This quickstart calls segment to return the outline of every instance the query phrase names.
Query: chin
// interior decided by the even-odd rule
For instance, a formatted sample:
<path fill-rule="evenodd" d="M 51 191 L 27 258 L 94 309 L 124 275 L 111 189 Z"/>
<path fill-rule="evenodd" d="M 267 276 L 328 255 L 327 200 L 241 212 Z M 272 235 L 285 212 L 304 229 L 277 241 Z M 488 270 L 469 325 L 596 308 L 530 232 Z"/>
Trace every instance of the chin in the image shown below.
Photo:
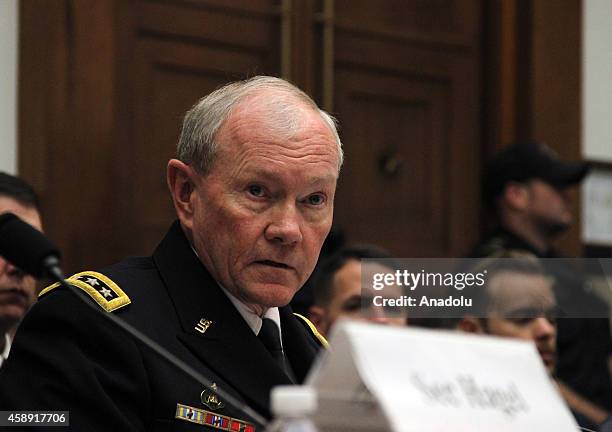
<path fill-rule="evenodd" d="M 549 228 L 549 232 L 551 235 L 555 235 L 560 234 L 564 232 L 569 229 L 570 225 L 569 223 L 562 222 L 558 222 L 554 224 L 552 224 Z"/>
<path fill-rule="evenodd" d="M 295 288 L 277 284 L 258 284 L 250 290 L 253 295 L 250 296 L 253 302 L 268 307 L 283 307 L 290 303 L 298 289 Z"/>
<path fill-rule="evenodd" d="M 571 220 L 539 220 L 538 223 L 539 228 L 542 232 L 551 237 L 562 233 L 568 229 L 571 224 Z"/>

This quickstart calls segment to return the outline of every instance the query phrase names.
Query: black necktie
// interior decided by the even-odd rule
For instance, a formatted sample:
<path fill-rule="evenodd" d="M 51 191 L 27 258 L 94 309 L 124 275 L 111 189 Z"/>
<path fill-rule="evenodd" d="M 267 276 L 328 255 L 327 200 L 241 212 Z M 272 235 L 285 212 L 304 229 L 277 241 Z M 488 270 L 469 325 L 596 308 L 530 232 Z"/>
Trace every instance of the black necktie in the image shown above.
<path fill-rule="evenodd" d="M 290 377 L 293 377 L 283 352 L 281 343 L 280 332 L 278 326 L 272 319 L 266 318 L 262 318 L 262 326 L 258 335 L 259 339 L 270 353 L 281 369 Z"/>

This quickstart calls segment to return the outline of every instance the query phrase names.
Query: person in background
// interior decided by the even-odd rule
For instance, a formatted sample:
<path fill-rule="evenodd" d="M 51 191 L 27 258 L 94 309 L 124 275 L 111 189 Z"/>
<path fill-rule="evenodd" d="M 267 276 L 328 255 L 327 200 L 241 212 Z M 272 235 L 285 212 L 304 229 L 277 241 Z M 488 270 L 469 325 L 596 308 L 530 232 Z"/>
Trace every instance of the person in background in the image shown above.
<path fill-rule="evenodd" d="M 485 285 L 476 289 L 473 294 L 474 304 L 474 313 L 466 315 L 458 321 L 456 327 L 461 331 L 532 341 L 535 345 L 550 376 L 554 378 L 556 374 L 557 356 L 557 319 L 560 314 L 553 289 L 552 279 L 534 257 L 516 255 L 512 258 L 489 258 L 478 262 L 476 272 L 486 269 L 487 276 Z M 573 413 L 580 426 L 595 429 L 607 420 L 610 413 L 586 400 L 556 379 L 560 392 Z"/>
<path fill-rule="evenodd" d="M 390 255 L 385 251 L 374 246 L 366 245 L 348 245 L 341 248 L 329 258 L 319 264 L 313 276 L 314 305 L 310 307 L 308 317 L 323 335 L 328 335 L 330 330 L 338 318 L 344 318 L 364 320 L 382 324 L 405 325 L 406 321 L 405 317 L 399 315 L 405 309 L 401 308 L 395 312 L 380 306 L 374 306 L 373 301 L 374 295 L 382 295 L 386 298 L 400 297 L 403 293 L 399 286 L 386 287 L 384 291 L 374 292 L 368 283 L 373 273 L 382 272 L 394 272 L 389 266 Z M 362 263 L 363 258 L 369 260 L 366 264 Z"/>
<path fill-rule="evenodd" d="M 494 219 L 494 227 L 473 249 L 470 256 L 475 257 L 490 256 L 505 250 L 526 250 L 541 258 L 555 258 L 559 256 L 552 246 L 552 241 L 571 226 L 573 219 L 571 207 L 573 189 L 582 181 L 589 171 L 590 167 L 586 162 L 563 161 L 545 144 L 533 142 L 525 142 L 511 145 L 503 149 L 490 160 L 485 167 L 482 190 L 484 202 Z"/>
<path fill-rule="evenodd" d="M 324 242 L 315 270 L 300 290 L 296 294 L 290 303 L 291 307 L 294 312 L 303 316 L 308 316 L 310 308 L 314 305 L 314 290 L 313 281 L 316 271 L 320 264 L 326 261 L 346 244 L 346 237 L 343 230 L 337 226 L 332 226 L 331 230 Z"/>
<path fill-rule="evenodd" d="M 18 268 L 0 256 L 0 369 L 8 357 L 13 339 L 19 323 L 36 299 L 37 291 L 37 281 L 31 276 L 27 275 Z M 42 225 L 38 198 L 32 187 L 20 178 L 0 171 L 0 214 L 9 212 L 14 214 L 37 229 L 42 231 Z"/>
<path fill-rule="evenodd" d="M 567 312 L 565 317 L 557 321 L 557 376 L 568 388 L 607 410 L 612 410 L 612 389 L 609 362 L 612 352 L 612 343 L 609 320 L 605 318 L 609 313 L 608 306 L 588 290 L 584 280 L 559 260 L 560 256 L 553 248 L 552 241 L 560 234 L 570 227 L 573 221 L 571 209 L 572 191 L 582 181 L 589 171 L 589 163 L 563 160 L 546 145 L 534 141 L 509 145 L 492 158 L 486 166 L 483 181 L 483 199 L 495 221 L 495 226 L 470 252 L 469 257 L 492 257 L 506 255 L 510 251 L 529 254 L 540 259 L 548 272 L 555 275 L 556 281 L 553 287 L 559 306 Z"/>

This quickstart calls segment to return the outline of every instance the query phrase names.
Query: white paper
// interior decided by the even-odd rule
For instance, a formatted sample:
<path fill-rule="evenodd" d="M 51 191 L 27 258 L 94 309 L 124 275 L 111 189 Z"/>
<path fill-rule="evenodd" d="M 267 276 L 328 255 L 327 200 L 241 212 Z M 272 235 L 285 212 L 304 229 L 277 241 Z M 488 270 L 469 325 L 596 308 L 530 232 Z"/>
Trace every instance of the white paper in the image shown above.
<path fill-rule="evenodd" d="M 599 169 L 595 169 L 587 178 L 583 184 L 582 201 L 583 199 L 582 224 L 583 241 L 588 244 L 601 245 L 612 245 L 612 172 L 606 171 Z"/>

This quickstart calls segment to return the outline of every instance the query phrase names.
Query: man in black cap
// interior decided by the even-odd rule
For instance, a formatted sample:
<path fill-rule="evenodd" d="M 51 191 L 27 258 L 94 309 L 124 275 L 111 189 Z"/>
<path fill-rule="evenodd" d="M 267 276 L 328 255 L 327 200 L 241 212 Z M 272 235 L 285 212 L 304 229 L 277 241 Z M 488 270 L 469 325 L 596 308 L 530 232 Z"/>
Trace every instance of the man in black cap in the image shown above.
<path fill-rule="evenodd" d="M 490 256 L 507 249 L 527 250 L 540 257 L 556 257 L 550 245 L 552 239 L 571 225 L 573 218 L 570 208 L 570 189 L 582 181 L 589 169 L 588 163 L 563 161 L 548 147 L 539 143 L 514 144 L 506 148 L 493 158 L 487 166 L 484 175 L 483 197 L 486 204 L 493 212 L 497 221 L 496 227 L 474 250 L 471 255 L 476 256 Z"/>
<path fill-rule="evenodd" d="M 530 142 L 507 146 L 486 165 L 483 182 L 483 200 L 495 218 L 496 226 L 471 250 L 470 257 L 503 256 L 514 253 L 526 254 L 541 258 L 560 258 L 551 245 L 552 240 L 571 225 L 573 218 L 570 208 L 570 189 L 582 181 L 590 169 L 587 163 L 561 160 L 550 148 L 541 143 Z M 558 355 L 557 377 L 579 393 L 607 410 L 612 409 L 612 390 L 608 365 L 611 347 L 608 319 L 585 319 L 574 313 L 574 318 L 559 320 L 557 337 Z M 577 299 L 583 304 L 592 304 L 599 308 L 602 304 L 584 289 L 583 280 L 555 260 L 544 260 L 544 266 L 556 276 L 555 294 L 562 307 Z"/>

